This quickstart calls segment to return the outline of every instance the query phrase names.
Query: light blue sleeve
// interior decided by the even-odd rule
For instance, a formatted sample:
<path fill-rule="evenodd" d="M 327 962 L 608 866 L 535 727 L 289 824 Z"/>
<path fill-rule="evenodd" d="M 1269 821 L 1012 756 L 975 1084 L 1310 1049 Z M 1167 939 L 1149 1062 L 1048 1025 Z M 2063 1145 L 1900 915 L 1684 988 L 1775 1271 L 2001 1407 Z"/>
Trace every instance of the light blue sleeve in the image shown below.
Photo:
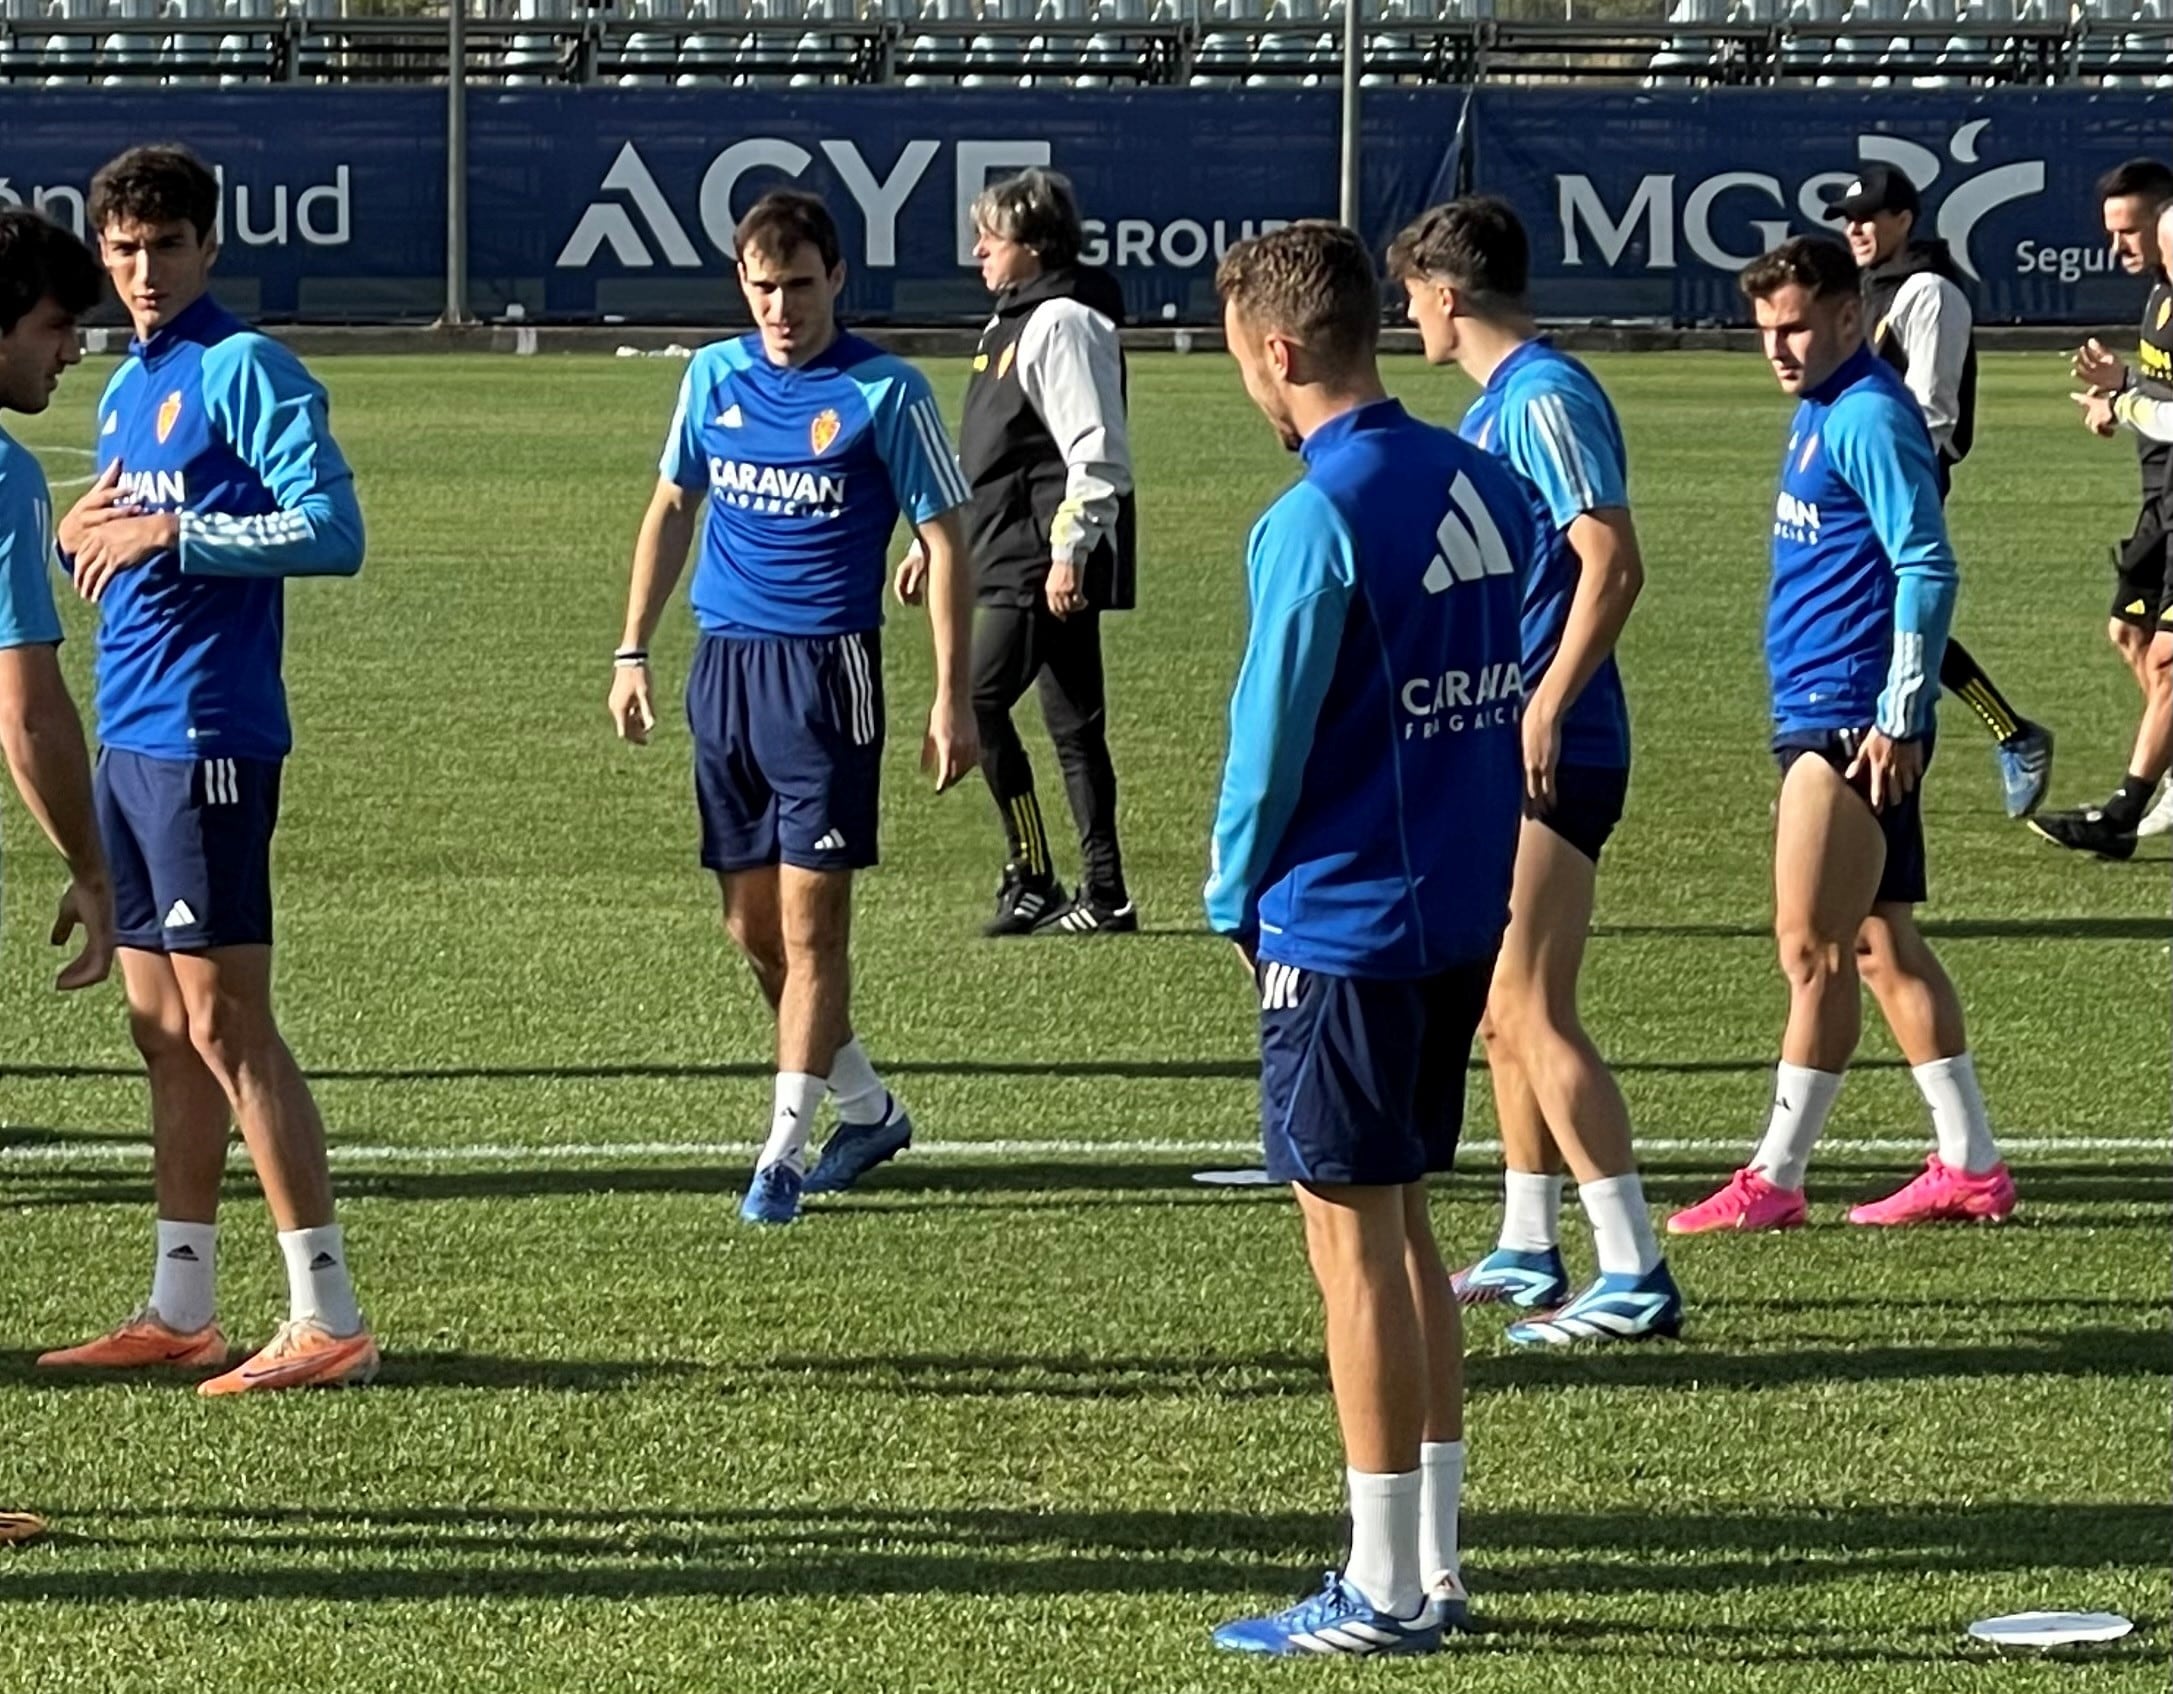
<path fill-rule="evenodd" d="M 689 367 L 683 379 L 659 466 L 660 478 L 683 490 L 706 491 L 709 480 L 706 455 L 699 440 L 702 415 L 714 384 L 714 368 L 706 357 L 698 355 Z"/>
<path fill-rule="evenodd" d="M 1229 712 L 1229 742 L 1213 836 L 1212 867 L 1204 898 L 1210 929 L 1252 947 L 1258 941 L 1260 888 L 1295 811 L 1321 707 L 1331 684 L 1356 578 L 1354 543 L 1348 527 L 1331 502 L 1310 484 L 1300 483 L 1269 509 L 1253 532 L 1247 561 L 1252 624 Z"/>
<path fill-rule="evenodd" d="M 1628 508 L 1627 478 L 1619 427 L 1603 397 L 1589 382 L 1520 384 L 1502 409 L 1497 449 L 1540 491 L 1556 528 L 1566 530 L 1577 517 L 1593 511 Z"/>
<path fill-rule="evenodd" d="M 330 432 L 326 394 L 292 354 L 268 337 L 243 333 L 220 343 L 205 352 L 202 373 L 205 405 L 215 431 L 263 482 L 278 506 L 273 513 L 247 517 L 190 511 L 182 514 L 180 561 L 184 574 L 260 578 L 354 575 L 365 554 L 363 521 L 350 470 Z"/>
<path fill-rule="evenodd" d="M 1847 395 L 1828 415 L 1824 435 L 1834 470 L 1864 502 L 1875 534 L 1896 576 L 1895 626 L 1888 680 L 1878 700 L 1876 728 L 1893 739 L 1915 739 L 1930 731 L 1939 691 L 1937 677 L 1948 636 L 1958 584 L 1958 569 L 1944 521 L 1933 448 L 1919 411 L 1887 395 Z"/>
<path fill-rule="evenodd" d="M 929 385 L 919 371 L 895 358 L 883 361 L 878 379 L 862 384 L 871 410 L 877 451 L 884 462 L 897 503 L 910 524 L 917 525 L 968 503 L 971 495 Z"/>
<path fill-rule="evenodd" d="M 0 442 L 0 648 L 59 644 L 63 634 L 51 585 L 55 548 L 51 501 L 44 475 L 25 449 Z"/>

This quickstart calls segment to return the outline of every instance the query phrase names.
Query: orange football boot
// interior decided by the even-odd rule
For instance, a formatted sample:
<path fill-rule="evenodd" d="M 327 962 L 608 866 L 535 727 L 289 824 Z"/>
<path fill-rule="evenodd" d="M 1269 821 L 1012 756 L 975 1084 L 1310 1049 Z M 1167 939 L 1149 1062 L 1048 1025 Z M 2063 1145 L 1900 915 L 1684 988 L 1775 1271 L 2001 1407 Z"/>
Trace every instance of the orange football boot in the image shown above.
<path fill-rule="evenodd" d="M 361 1386 L 373 1380 L 380 1366 L 380 1352 L 367 1327 L 347 1337 L 335 1337 L 313 1320 L 289 1320 L 263 1349 L 232 1371 L 199 1384 L 198 1393 L 212 1397 L 292 1388 Z"/>
<path fill-rule="evenodd" d="M 46 1352 L 36 1360 L 40 1367 L 68 1369 L 136 1369 L 153 1367 L 200 1368 L 225 1366 L 231 1354 L 227 1341 L 216 1323 L 188 1333 L 168 1327 L 151 1305 L 144 1304 L 111 1333 L 79 1346 Z"/>
<path fill-rule="evenodd" d="M 47 1533 L 47 1525 L 43 1519 L 30 1513 L 0 1511 L 0 1546 L 18 1546 L 34 1540 Z"/>

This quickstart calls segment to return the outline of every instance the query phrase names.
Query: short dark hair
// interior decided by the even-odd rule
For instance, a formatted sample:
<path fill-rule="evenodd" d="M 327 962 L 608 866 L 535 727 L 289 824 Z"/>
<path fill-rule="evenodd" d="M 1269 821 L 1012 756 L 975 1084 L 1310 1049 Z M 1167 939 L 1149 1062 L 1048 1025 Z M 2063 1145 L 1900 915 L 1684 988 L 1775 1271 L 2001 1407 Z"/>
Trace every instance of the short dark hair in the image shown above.
<path fill-rule="evenodd" d="M 50 298 L 68 315 L 80 317 L 98 303 L 104 292 L 104 276 L 94 255 L 72 232 L 27 207 L 0 211 L 0 335 L 11 333 L 19 322 L 43 300 Z"/>
<path fill-rule="evenodd" d="M 1063 174 L 1039 167 L 1032 167 L 983 188 L 971 205 L 975 226 L 1003 239 L 1017 242 L 1034 252 L 1043 265 L 1052 269 L 1077 263 L 1083 244 L 1083 226 L 1073 186 Z"/>
<path fill-rule="evenodd" d="M 1520 308 L 1529 289 L 1530 243 L 1523 225 L 1507 200 L 1488 194 L 1458 198 L 1424 212 L 1396 237 L 1386 255 L 1390 277 L 1400 282 L 1415 277 L 1437 277 L 1474 297 L 1474 303 L 1483 313 L 1489 304 Z"/>
<path fill-rule="evenodd" d="M 100 234 L 114 222 L 159 224 L 185 220 L 193 226 L 200 241 L 211 234 L 218 220 L 220 190 L 216 176 L 190 150 L 175 143 L 132 147 L 104 165 L 92 179 L 87 208 L 92 229 Z"/>
<path fill-rule="evenodd" d="M 1848 248 L 1833 238 L 1801 236 L 1788 240 L 1750 262 L 1739 275 L 1739 287 L 1746 300 L 1765 300 L 1787 286 L 1802 286 L 1816 298 L 1859 297 L 1862 284 L 1859 270 Z"/>
<path fill-rule="evenodd" d="M 836 223 L 822 199 L 804 191 L 780 190 L 765 195 L 739 220 L 734 237 L 735 254 L 743 261 L 750 251 L 783 263 L 804 244 L 816 248 L 825 272 L 835 271 L 841 259 L 841 243 Z"/>
<path fill-rule="evenodd" d="M 1373 356 L 1378 344 L 1381 314 L 1380 292 L 1373 261 L 1361 237 L 1345 226 L 1324 219 L 1302 220 L 1238 243 L 1222 258 L 1215 277 L 1220 298 L 1262 328 L 1292 336 L 1338 373 L 1352 373 Z"/>
<path fill-rule="evenodd" d="M 2106 171 L 2097 181 L 2096 193 L 2099 201 L 2135 197 L 2147 198 L 2155 207 L 2173 199 L 2173 168 L 2154 158 L 2138 156 Z"/>

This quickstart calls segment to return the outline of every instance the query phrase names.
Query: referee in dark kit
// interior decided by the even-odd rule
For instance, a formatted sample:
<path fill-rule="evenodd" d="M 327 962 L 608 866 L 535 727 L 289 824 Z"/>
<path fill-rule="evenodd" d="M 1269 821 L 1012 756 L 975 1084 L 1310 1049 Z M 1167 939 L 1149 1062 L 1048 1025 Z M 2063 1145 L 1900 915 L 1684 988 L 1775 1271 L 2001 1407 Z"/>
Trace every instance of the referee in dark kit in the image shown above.
<path fill-rule="evenodd" d="M 1125 412 L 1126 375 L 1117 330 L 1124 315 L 1119 287 L 1109 272 L 1081 263 L 1082 227 L 1075 196 L 1065 177 L 1037 167 L 986 187 L 972 207 L 982 279 L 997 299 L 974 358 L 959 437 L 959 460 L 972 492 L 967 529 L 978 582 L 972 698 L 983 750 L 982 768 L 1002 821 L 1009 851 L 988 935 L 1129 933 L 1138 927 L 1125 881 L 1116 825 L 1116 780 L 1107 744 L 1101 614 L 1132 608 L 1137 587 L 1134 488 Z M 1058 880 L 1026 750 L 1012 722 L 1012 708 L 1036 685 L 1082 844 L 1077 894 L 1069 899 Z"/>

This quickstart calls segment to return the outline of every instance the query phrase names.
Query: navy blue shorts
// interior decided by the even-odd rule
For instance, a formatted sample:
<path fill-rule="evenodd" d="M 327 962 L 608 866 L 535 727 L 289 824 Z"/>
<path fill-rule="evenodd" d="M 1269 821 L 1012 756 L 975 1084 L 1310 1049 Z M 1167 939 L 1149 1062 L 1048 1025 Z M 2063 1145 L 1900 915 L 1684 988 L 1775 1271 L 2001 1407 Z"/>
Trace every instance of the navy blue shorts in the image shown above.
<path fill-rule="evenodd" d="M 1462 1126 L 1467 1068 L 1488 995 L 1494 960 L 1487 958 L 1420 979 L 1388 981 L 1331 976 L 1260 960 L 1262 1137 L 1267 1173 L 1276 1182 L 1397 1186 L 1451 1170 Z"/>
<path fill-rule="evenodd" d="M 701 820 L 701 863 L 713 872 L 732 873 L 781 862 L 818 871 L 858 870 L 876 865 L 881 762 L 885 723 L 878 633 L 868 632 L 832 637 L 701 636 L 689 679 L 686 705 L 694 741 L 696 791 Z"/>
<path fill-rule="evenodd" d="M 170 760 L 105 747 L 98 756 L 94 786 L 95 808 L 114 886 L 118 945 L 147 951 L 193 953 L 224 947 L 273 943 L 271 845 L 279 814 L 282 762 L 244 759 Z"/>
<path fill-rule="evenodd" d="M 1876 814 L 1886 846 L 1885 863 L 1874 901 L 1881 904 L 1921 904 L 1928 898 L 1927 858 L 1921 811 L 1922 780 L 1907 797 Z M 1821 757 L 1836 770 L 1845 773 L 1867 732 L 1861 730 L 1786 730 L 1775 736 L 1774 751 L 1784 776 L 1798 759 L 1808 754 Z M 1849 784 L 1870 805 L 1868 775 L 1860 772 Z M 1928 737 L 1924 743 L 1926 773 L 1935 751 L 1935 738 Z"/>
<path fill-rule="evenodd" d="M 1629 775 L 1628 769 L 1566 764 L 1558 766 L 1555 775 L 1556 799 L 1552 809 L 1536 817 L 1584 856 L 1597 864 L 1605 845 L 1619 823 L 1625 809 Z"/>

